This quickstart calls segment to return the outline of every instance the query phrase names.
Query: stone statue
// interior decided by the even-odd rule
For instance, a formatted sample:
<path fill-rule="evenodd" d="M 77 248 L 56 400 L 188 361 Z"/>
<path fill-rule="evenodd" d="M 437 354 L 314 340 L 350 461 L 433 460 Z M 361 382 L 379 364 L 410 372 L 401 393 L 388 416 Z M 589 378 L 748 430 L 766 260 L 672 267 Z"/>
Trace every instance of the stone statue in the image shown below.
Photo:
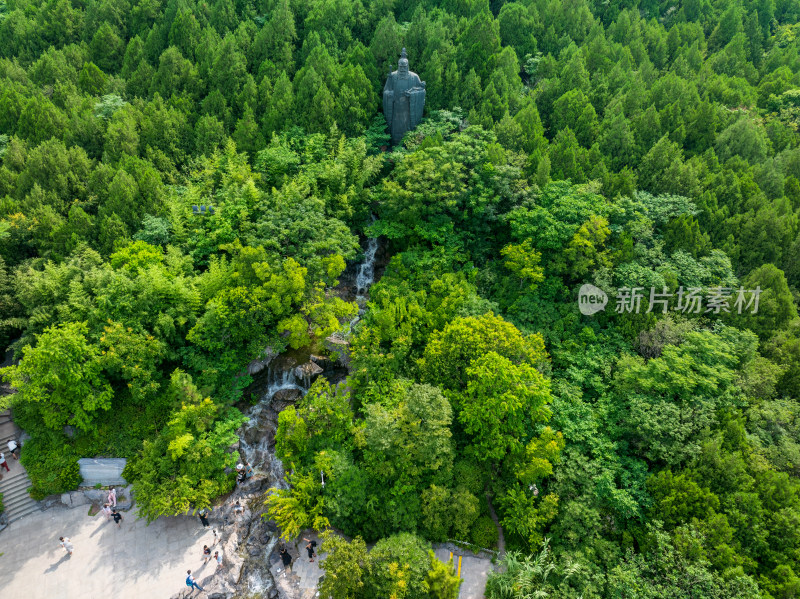
<path fill-rule="evenodd" d="M 426 92 L 424 83 L 417 74 L 409 71 L 409 65 L 405 48 L 403 48 L 398 64 L 398 70 L 389 74 L 383 92 L 383 109 L 391 134 L 391 141 L 394 146 L 400 144 L 405 133 L 418 125 L 422 118 Z"/>

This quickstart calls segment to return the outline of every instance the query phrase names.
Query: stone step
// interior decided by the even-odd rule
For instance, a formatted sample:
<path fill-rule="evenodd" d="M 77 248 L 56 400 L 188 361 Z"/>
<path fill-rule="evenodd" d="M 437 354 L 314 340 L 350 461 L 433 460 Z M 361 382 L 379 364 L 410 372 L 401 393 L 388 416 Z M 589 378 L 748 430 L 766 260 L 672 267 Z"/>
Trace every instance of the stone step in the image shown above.
<path fill-rule="evenodd" d="M 7 498 L 21 494 L 27 494 L 27 490 L 31 485 L 30 481 L 25 477 L 16 481 L 11 485 L 4 487 L 0 487 L 0 492 Z"/>
<path fill-rule="evenodd" d="M 7 498 L 4 494 L 3 500 L 3 504 L 7 512 L 12 513 L 21 507 L 31 503 L 37 503 L 26 493 L 11 498 Z"/>
<path fill-rule="evenodd" d="M 27 476 L 21 476 L 19 477 L 15 477 L 14 479 L 7 482 L 7 484 L 5 480 L 2 482 L 6 484 L 0 484 L 0 493 L 7 494 L 13 493 L 14 491 L 27 489 L 31 484 L 31 483 Z"/>
<path fill-rule="evenodd" d="M 31 486 L 29 482 L 24 481 L 21 483 L 9 488 L 0 488 L 0 492 L 3 496 L 3 503 L 7 504 L 11 499 L 20 495 L 27 495 L 27 489 Z"/>
<path fill-rule="evenodd" d="M 7 517 L 9 524 L 14 522 L 32 513 L 41 511 L 40 505 L 36 502 L 32 501 L 32 503 L 7 513 Z"/>
<path fill-rule="evenodd" d="M 30 484 L 30 482 L 25 472 L 22 471 L 10 476 L 7 473 L 0 482 L 0 493 L 2 493 L 6 490 L 10 490 L 25 483 Z"/>
<path fill-rule="evenodd" d="M 31 484 L 29 479 L 25 471 L 19 471 L 10 476 L 6 475 L 0 483 L 0 492 L 3 496 L 4 512 L 9 523 L 17 520 L 31 513 L 41 510 L 39 503 L 32 499 L 27 491 Z"/>
<path fill-rule="evenodd" d="M 16 489 L 10 492 L 4 492 L 0 491 L 3 496 L 3 504 L 7 507 L 13 503 L 19 501 L 31 499 L 27 491 L 28 487 L 24 486 Z"/>

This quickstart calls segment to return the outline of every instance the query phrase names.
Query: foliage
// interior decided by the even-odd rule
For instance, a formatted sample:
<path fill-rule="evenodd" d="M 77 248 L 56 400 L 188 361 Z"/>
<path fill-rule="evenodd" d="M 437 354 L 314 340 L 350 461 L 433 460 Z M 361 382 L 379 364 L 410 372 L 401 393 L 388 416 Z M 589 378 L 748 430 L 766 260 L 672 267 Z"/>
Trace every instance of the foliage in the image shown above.
<path fill-rule="evenodd" d="M 568 562 L 561 562 L 553 556 L 549 546 L 549 539 L 544 539 L 541 543 L 541 550 L 535 555 L 525 556 L 517 552 L 509 552 L 504 556 L 499 569 L 491 571 L 487 580 L 486 595 L 488 599 L 524 599 L 528 597 L 539 597 L 560 596 L 551 594 L 558 591 L 560 585 L 579 574 L 580 565 Z"/>
<path fill-rule="evenodd" d="M 229 490 L 233 485 L 233 474 L 224 474 L 237 462 L 237 456 L 225 451 L 236 439 L 235 431 L 246 419 L 235 409 L 225 410 L 207 398 L 203 398 L 187 374 L 177 370 L 172 375 L 167 392 L 176 408 L 165 428 L 152 440 L 145 440 L 140 454 L 126 466 L 126 474 L 133 482 L 133 488 L 141 514 L 151 521 L 162 515 L 174 515 L 209 507 L 215 497 Z"/>
<path fill-rule="evenodd" d="M 800 278 L 800 155 L 797 2 L 474 1 L 196 3 L 30 2 L 0 4 L 0 344 L 22 361 L 2 372 L 18 393 L 3 400 L 31 437 L 23 456 L 37 497 L 75 487 L 78 457 L 124 456 L 149 518 L 208 504 L 229 487 L 227 444 L 242 418 L 231 408 L 252 380 L 246 367 L 266 349 L 306 348 L 323 354 L 329 335 L 348 330 L 350 372 L 345 386 L 317 382 L 301 403 L 280 413 L 276 441 L 291 486 L 270 496 L 268 512 L 287 534 L 328 525 L 388 548 L 376 562 L 363 547 L 341 547 L 341 586 L 326 576 L 332 594 L 344 597 L 452 595 L 454 581 L 406 533 L 433 541 L 452 536 L 494 544 L 489 498 L 526 581 L 516 592 L 564 597 L 791 597 L 798 589 L 798 392 L 800 388 L 800 324 L 796 308 Z M 399 147 L 390 148 L 380 108 L 383 83 L 403 47 L 427 87 L 424 119 Z M 375 282 L 358 320 L 350 289 L 362 237 L 380 237 Z M 576 291 L 588 282 L 610 298 L 605 310 L 588 317 L 576 310 Z M 685 310 L 676 304 L 688 291 L 729 297 L 728 310 Z M 615 297 L 620 287 L 642 288 L 640 313 L 624 312 Z M 761 289 L 757 311 L 733 306 L 739 290 Z M 669 306 L 649 305 L 649 289 L 673 295 Z M 557 565 L 581 563 L 570 578 Z"/>
<path fill-rule="evenodd" d="M 10 397 L 15 401 L 37 404 L 43 421 L 48 428 L 57 430 L 66 425 L 74 425 L 83 430 L 90 430 L 95 411 L 110 409 L 113 391 L 102 371 L 102 360 L 99 350 L 85 338 L 88 331 L 87 323 L 68 323 L 59 327 L 50 327 L 38 336 L 36 347 L 26 346 L 23 350 L 23 358 L 19 365 L 4 369 L 4 376 L 18 391 L 16 395 Z"/>

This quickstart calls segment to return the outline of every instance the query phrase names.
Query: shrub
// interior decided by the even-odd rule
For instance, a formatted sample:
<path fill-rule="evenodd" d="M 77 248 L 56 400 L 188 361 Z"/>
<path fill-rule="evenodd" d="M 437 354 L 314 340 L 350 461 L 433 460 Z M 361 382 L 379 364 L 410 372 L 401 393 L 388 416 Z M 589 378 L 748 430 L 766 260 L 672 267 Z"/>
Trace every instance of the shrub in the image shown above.
<path fill-rule="evenodd" d="M 472 543 L 482 548 L 486 548 L 490 549 L 494 547 L 498 540 L 498 533 L 497 528 L 493 520 L 488 516 L 480 516 L 475 522 L 472 528 L 471 533 Z"/>
<path fill-rule="evenodd" d="M 78 458 L 71 446 L 57 441 L 53 436 L 33 437 L 25 446 L 20 458 L 28 473 L 32 486 L 29 492 L 32 498 L 36 500 L 41 500 L 50 495 L 58 494 L 75 489 L 81 481 L 79 467 L 77 462 Z"/>
<path fill-rule="evenodd" d="M 463 459 L 457 461 L 454 466 L 453 479 L 458 485 L 463 487 L 474 495 L 479 496 L 483 494 L 484 487 L 483 474 L 481 468 L 474 460 Z"/>

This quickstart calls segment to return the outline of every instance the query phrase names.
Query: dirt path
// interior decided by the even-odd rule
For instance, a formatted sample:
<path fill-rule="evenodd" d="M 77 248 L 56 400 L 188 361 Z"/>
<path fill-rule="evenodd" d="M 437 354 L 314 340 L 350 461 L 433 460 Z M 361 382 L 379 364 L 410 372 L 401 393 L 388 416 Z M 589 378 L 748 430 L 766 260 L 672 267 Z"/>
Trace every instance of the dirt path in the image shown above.
<path fill-rule="evenodd" d="M 503 530 L 501 525 L 500 525 L 498 517 L 495 511 L 489 495 L 487 493 L 486 498 L 488 503 L 489 513 L 497 528 L 498 532 L 498 550 L 499 556 L 497 557 L 502 558 L 505 554 L 505 544 Z"/>

